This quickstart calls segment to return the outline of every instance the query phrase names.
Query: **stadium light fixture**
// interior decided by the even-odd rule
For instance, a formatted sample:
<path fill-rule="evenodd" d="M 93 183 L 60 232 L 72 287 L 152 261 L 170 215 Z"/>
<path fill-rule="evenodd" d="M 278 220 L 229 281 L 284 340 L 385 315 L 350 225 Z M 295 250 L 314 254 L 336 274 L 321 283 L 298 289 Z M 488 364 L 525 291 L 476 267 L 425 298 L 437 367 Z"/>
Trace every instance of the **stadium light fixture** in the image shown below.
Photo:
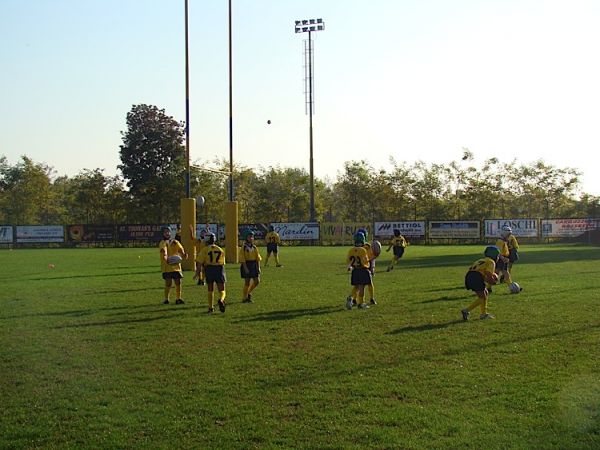
<path fill-rule="evenodd" d="M 309 117 L 309 138 L 310 160 L 309 164 L 310 170 L 310 222 L 316 221 L 316 216 L 314 196 L 314 174 L 313 151 L 313 115 L 314 109 L 313 86 L 313 57 L 312 32 L 324 31 L 325 24 L 322 18 L 317 19 L 304 19 L 295 21 L 295 33 L 308 33 L 308 38 L 305 44 L 305 66 L 308 70 L 307 75 L 305 72 L 305 84 L 307 81 L 308 89 L 304 91 L 306 96 L 305 103 L 308 109 Z"/>

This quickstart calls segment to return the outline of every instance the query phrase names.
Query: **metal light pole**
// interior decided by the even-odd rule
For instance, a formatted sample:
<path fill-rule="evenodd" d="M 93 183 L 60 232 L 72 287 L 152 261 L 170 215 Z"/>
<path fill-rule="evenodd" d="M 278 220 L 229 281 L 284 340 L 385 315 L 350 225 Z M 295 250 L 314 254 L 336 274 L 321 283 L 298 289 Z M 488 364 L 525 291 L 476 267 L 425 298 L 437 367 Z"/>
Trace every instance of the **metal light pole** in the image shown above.
<path fill-rule="evenodd" d="M 311 19 L 307 20 L 295 20 L 295 33 L 308 33 L 308 50 L 305 54 L 305 62 L 308 67 L 308 75 L 305 79 L 305 83 L 308 79 L 308 98 L 305 102 L 308 108 L 309 114 L 309 140 L 310 158 L 309 162 L 310 178 L 310 221 L 313 222 L 316 220 L 316 216 L 314 196 L 314 174 L 313 151 L 313 112 L 314 108 L 313 95 L 313 56 L 312 39 L 311 32 L 324 31 L 325 25 L 322 19 Z"/>
<path fill-rule="evenodd" d="M 191 198 L 190 177 L 190 139 L 189 120 L 190 116 L 189 105 L 189 59 L 188 36 L 188 0 L 185 0 L 185 105 L 186 109 L 185 116 L 185 129 L 186 151 L 186 171 L 185 184 L 186 198 Z"/>

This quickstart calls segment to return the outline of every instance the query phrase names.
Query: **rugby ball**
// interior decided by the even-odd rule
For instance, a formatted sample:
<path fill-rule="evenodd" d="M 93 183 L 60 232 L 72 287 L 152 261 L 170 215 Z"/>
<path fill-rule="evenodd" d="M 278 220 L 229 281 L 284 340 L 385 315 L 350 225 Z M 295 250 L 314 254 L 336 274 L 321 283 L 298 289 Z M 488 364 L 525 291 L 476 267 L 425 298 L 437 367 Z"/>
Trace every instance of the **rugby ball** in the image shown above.
<path fill-rule="evenodd" d="M 514 282 L 513 282 L 509 285 L 509 289 L 512 294 L 517 294 L 522 291 L 522 289 L 518 283 Z"/>
<path fill-rule="evenodd" d="M 167 263 L 173 265 L 181 263 L 182 259 L 181 256 L 177 255 L 172 255 L 167 258 Z"/>
<path fill-rule="evenodd" d="M 487 282 L 490 284 L 494 285 L 498 283 L 499 279 L 498 275 L 495 273 L 493 273 L 487 277 Z"/>
<path fill-rule="evenodd" d="M 376 258 L 381 254 L 381 248 L 382 250 L 381 244 L 379 241 L 375 240 L 371 243 L 371 249 L 375 259 Z"/>

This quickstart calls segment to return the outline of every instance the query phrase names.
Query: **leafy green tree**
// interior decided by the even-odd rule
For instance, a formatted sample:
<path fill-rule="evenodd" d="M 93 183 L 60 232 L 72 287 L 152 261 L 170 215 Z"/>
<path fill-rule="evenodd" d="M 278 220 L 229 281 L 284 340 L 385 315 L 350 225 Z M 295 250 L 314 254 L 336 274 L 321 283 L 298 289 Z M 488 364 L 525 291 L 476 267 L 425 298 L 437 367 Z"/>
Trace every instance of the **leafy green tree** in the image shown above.
<path fill-rule="evenodd" d="M 166 114 L 164 109 L 160 109 L 155 106 L 142 104 L 133 106 L 126 119 L 127 131 L 121 132 L 123 144 L 119 147 L 121 163 L 118 167 L 121 171 L 129 189 L 132 211 L 139 222 L 148 221 L 156 222 L 175 221 L 179 219 L 180 200 L 185 194 L 185 170 L 184 125 Z"/>
<path fill-rule="evenodd" d="M 2 191 L 0 199 L 4 218 L 7 223 L 14 224 L 50 224 L 59 219 L 57 199 L 52 190 L 52 184 L 51 177 L 54 171 L 50 166 L 40 163 L 36 163 L 26 156 L 22 156 L 21 161 L 14 166 L 10 166 L 4 157 L 0 163 L 0 184 Z"/>

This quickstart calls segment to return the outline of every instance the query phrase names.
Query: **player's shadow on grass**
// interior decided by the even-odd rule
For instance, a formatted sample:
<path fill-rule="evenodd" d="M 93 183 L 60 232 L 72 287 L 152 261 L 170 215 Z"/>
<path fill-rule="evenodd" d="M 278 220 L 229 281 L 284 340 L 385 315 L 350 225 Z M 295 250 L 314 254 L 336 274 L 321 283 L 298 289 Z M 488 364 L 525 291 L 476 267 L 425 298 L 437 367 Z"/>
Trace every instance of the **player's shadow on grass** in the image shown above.
<path fill-rule="evenodd" d="M 284 310 L 267 312 L 254 315 L 247 318 L 235 321 L 239 323 L 248 322 L 271 321 L 275 321 L 292 320 L 301 317 L 322 315 L 340 311 L 340 307 L 319 307 L 311 309 Z"/>
<path fill-rule="evenodd" d="M 49 312 L 30 313 L 8 316 L 0 316 L 0 320 L 5 320 L 40 317 L 59 317 L 63 316 L 68 317 L 82 317 L 109 311 L 117 311 L 128 310 L 127 315 L 135 312 L 130 310 L 137 310 L 151 307 L 154 308 L 158 305 L 156 302 L 148 304 L 140 305 L 117 306 L 104 308 L 92 308 L 77 310 L 72 310 Z M 151 311 L 143 311 L 147 313 Z"/>
<path fill-rule="evenodd" d="M 419 302 L 422 304 L 441 302 L 450 301 L 463 300 L 466 298 L 472 296 L 467 292 L 466 291 L 464 295 L 452 296 L 442 296 L 438 298 L 426 300 Z"/>
<path fill-rule="evenodd" d="M 427 324 L 416 326 L 410 326 L 402 327 L 385 334 L 392 335 L 406 333 L 427 331 L 441 329 L 460 324 L 467 323 L 460 319 L 459 319 L 448 322 L 432 324 Z"/>
<path fill-rule="evenodd" d="M 90 278 L 113 277 L 124 277 L 132 275 L 152 274 L 156 274 L 156 270 L 150 270 L 148 271 L 126 272 L 119 273 L 99 274 L 79 275 L 57 276 L 53 276 L 33 278 L 23 278 L 23 280 L 28 281 L 49 281 L 70 279 L 83 278 Z"/>
<path fill-rule="evenodd" d="M 62 325 L 53 327 L 53 329 L 85 328 L 88 327 L 104 327 L 108 326 L 128 324 L 143 323 L 147 323 L 156 321 L 160 320 L 169 319 L 177 317 L 173 315 L 163 315 L 161 316 L 153 317 L 111 321 L 112 320 L 93 322 L 81 323 Z"/>

